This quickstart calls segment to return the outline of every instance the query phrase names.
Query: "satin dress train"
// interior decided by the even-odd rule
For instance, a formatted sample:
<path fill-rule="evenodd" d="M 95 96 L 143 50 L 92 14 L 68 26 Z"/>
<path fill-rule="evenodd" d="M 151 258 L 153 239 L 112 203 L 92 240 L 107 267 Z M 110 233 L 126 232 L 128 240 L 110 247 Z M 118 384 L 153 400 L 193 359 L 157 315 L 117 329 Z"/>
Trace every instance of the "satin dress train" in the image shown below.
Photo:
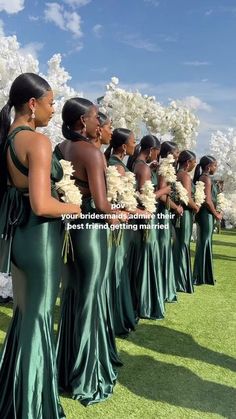
<path fill-rule="evenodd" d="M 207 284 L 214 285 L 215 282 L 213 272 L 212 240 L 214 225 L 214 217 L 212 213 L 208 210 L 205 204 L 203 204 L 200 209 L 200 210 L 196 216 L 197 228 L 197 238 L 196 249 L 193 272 L 194 284 L 198 285 Z M 215 206 L 216 206 L 217 195 L 218 191 L 217 185 L 212 181 L 211 194 L 212 192 L 212 200 Z"/>
<path fill-rule="evenodd" d="M 61 271 L 61 256 L 63 233 L 61 219 L 49 219 L 36 216 L 31 209 L 27 190 L 22 190 L 9 186 L 2 203 L 0 214 L 0 233 L 11 242 L 8 247 L 13 281 L 14 309 L 13 316 L 4 344 L 0 364 L 0 418 L 5 419 L 54 419 L 65 418 L 58 396 L 56 363 L 53 327 L 53 312 L 58 294 Z M 20 172 L 27 175 L 29 171 L 19 162 L 14 149 L 14 138 L 17 132 L 30 129 L 23 126 L 15 129 L 8 138 L 8 144 L 13 162 Z M 57 197 L 54 183 L 62 178 L 63 172 L 59 163 L 54 157 L 52 161 L 51 183 L 53 196 Z M 13 220 L 17 223 L 13 231 L 8 234 L 11 229 Z M 5 261 L 1 260 L 3 266 Z"/>
<path fill-rule="evenodd" d="M 77 224 L 81 225 L 80 230 L 71 230 L 71 236 L 74 256 L 74 260 L 69 256 L 68 263 L 64 266 L 63 279 L 63 289 L 61 297 L 61 313 L 58 332 L 57 357 L 58 366 L 59 384 L 61 391 L 70 393 L 72 398 L 78 400 L 85 406 L 105 400 L 111 395 L 117 378 L 116 365 L 120 363 L 116 350 L 109 298 L 110 290 L 110 284 L 108 284 L 110 267 L 107 265 L 113 266 L 108 251 L 108 234 L 106 229 L 102 229 L 99 221 L 93 223 L 93 219 L 78 219 Z M 97 214 L 92 198 L 83 196 L 82 209 L 82 214 Z M 60 152 L 57 147 L 54 151 L 60 159 Z M 77 178 L 77 185 L 82 181 Z"/>

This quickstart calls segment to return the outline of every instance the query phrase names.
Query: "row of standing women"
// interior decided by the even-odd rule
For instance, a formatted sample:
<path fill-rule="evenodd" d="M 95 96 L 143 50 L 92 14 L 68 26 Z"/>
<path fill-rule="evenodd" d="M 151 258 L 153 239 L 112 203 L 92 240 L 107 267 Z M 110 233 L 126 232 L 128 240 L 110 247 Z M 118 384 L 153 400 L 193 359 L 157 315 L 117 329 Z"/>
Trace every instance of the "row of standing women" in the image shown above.
<path fill-rule="evenodd" d="M 195 172 L 195 180 L 200 179 L 205 183 L 206 201 L 200 212 L 191 196 L 192 183 L 189 173 L 195 166 L 195 155 L 187 150 L 179 153 L 176 143 L 166 142 L 161 145 L 156 137 L 149 135 L 144 137 L 137 148 L 133 133 L 126 129 L 117 129 L 111 132 L 111 122 L 106 116 L 98 113 L 96 106 L 86 99 L 72 98 L 65 103 L 62 114 L 62 132 L 65 139 L 52 153 L 49 139 L 34 130 L 39 127 L 46 126 L 53 114 L 53 94 L 47 82 L 39 76 L 31 73 L 24 73 L 13 82 L 8 101 L 0 113 L 0 208 L 0 267 L 2 272 L 11 272 L 13 280 L 14 314 L 4 343 L 0 365 L 0 417 L 4 419 L 53 419 L 65 417 L 58 395 L 58 387 L 86 405 L 104 400 L 112 394 L 117 377 L 117 367 L 123 365 L 117 353 L 115 336 L 126 336 L 135 328 L 139 318 L 162 319 L 165 314 L 165 302 L 177 302 L 177 291 L 193 292 L 193 283 L 213 283 L 211 244 L 214 217 L 220 219 L 222 215 L 216 212 L 214 190 L 210 176 L 216 170 L 216 160 L 210 156 L 203 157 Z M 134 172 L 139 191 L 147 180 L 152 180 L 158 205 L 155 219 L 151 223 L 168 223 L 169 228 L 151 229 L 147 237 L 139 227 L 124 230 L 120 244 L 109 244 L 110 232 L 102 226 L 102 218 L 97 218 L 98 228 L 87 228 L 95 220 L 83 219 L 76 220 L 85 228 L 71 230 L 73 257 L 68 257 L 68 263 L 62 266 L 61 250 L 65 232 L 60 218 L 62 214 L 113 214 L 117 212 L 107 200 L 106 171 L 107 163 L 115 166 L 122 176 L 128 169 Z M 172 153 L 178 163 L 177 177 L 189 192 L 189 204 L 186 208 L 176 203 L 169 197 L 171 189 L 162 176 L 157 177 L 157 162 L 159 153 L 163 158 Z M 82 206 L 60 202 L 55 185 L 63 176 L 60 159 L 68 160 L 73 164 L 75 182 L 82 194 Z M 192 220 L 194 211 L 199 227 L 199 231 L 193 277 L 190 265 L 190 243 Z M 61 308 L 56 348 L 54 343 L 53 326 L 53 313 L 62 277 Z M 100 149 L 103 144 L 107 144 L 106 159 Z M 175 232 L 172 249 L 171 233 L 172 224 Z M 11 110 L 14 106 L 15 118 L 11 124 Z M 127 167 L 123 161 L 126 154 L 130 156 Z M 119 223 L 118 218 L 111 218 L 110 225 Z M 180 228 L 176 226 L 174 220 L 180 216 Z M 140 207 L 136 212 L 141 214 L 146 211 Z"/>

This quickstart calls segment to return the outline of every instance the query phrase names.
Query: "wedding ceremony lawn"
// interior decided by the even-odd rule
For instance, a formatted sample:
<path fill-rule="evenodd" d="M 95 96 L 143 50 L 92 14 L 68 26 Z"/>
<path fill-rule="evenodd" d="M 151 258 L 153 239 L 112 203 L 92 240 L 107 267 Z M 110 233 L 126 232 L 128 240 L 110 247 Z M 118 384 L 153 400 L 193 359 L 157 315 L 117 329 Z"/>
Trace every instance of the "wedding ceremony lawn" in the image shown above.
<path fill-rule="evenodd" d="M 134 419 L 160 419 L 164 418 L 183 419 L 187 418 L 202 419 L 236 418 L 236 230 L 224 230 L 219 234 L 215 234 L 213 244 L 215 277 L 217 282 L 215 286 L 204 285 L 195 288 L 195 294 L 178 294 L 178 303 L 173 303 L 166 305 L 166 316 L 164 320 L 158 321 L 141 320 L 138 325 L 136 331 L 131 334 L 128 339 L 117 339 L 117 344 L 121 359 L 125 365 L 119 371 L 118 382 L 115 388 L 113 396 L 105 402 L 85 408 L 77 401 L 73 401 L 65 396 L 61 398 L 66 415 L 68 419 L 121 419 L 125 418 Z M 12 313 L 12 304 L 0 307 L 0 343 L 2 344 Z M 193 257 L 195 244 L 191 244 Z M 57 307 L 57 317 L 59 313 L 59 307 Z"/>

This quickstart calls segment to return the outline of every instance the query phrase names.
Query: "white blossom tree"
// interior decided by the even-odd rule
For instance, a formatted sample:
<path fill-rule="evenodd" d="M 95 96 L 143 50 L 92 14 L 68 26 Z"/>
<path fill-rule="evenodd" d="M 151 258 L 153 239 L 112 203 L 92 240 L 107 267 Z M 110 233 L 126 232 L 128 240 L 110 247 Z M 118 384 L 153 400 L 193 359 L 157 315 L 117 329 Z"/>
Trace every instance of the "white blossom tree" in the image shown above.
<path fill-rule="evenodd" d="M 195 140 L 197 136 L 197 128 L 199 124 L 198 118 L 185 106 L 173 101 L 166 107 L 161 105 L 154 96 L 142 95 L 139 91 L 133 92 L 127 91 L 119 87 L 119 79 L 116 77 L 112 77 L 111 81 L 106 87 L 106 91 L 104 96 L 100 102 L 103 111 L 109 113 L 113 121 L 114 128 L 121 127 L 128 128 L 134 132 L 136 136 L 140 136 L 143 125 L 145 124 L 147 131 L 153 134 L 162 134 L 160 135 L 170 134 L 181 148 L 190 148 L 195 146 Z"/>
<path fill-rule="evenodd" d="M 211 135 L 210 146 L 210 153 L 217 159 L 218 165 L 217 171 L 216 175 L 219 179 L 224 181 L 224 189 L 225 195 L 227 199 L 227 207 L 224 212 L 224 217 L 228 226 L 236 226 L 236 195 L 235 191 L 236 179 L 236 129 L 230 128 L 225 132 L 217 131 Z"/>
<path fill-rule="evenodd" d="M 34 58 L 31 54 L 23 54 L 20 48 L 20 45 L 15 35 L 10 37 L 0 37 L 0 108 L 2 108 L 8 99 L 9 90 L 14 79 L 22 73 L 27 72 L 37 73 L 46 79 L 51 86 L 55 97 L 55 113 L 54 117 L 47 127 L 42 130 L 50 139 L 54 145 L 62 140 L 61 129 L 61 109 L 66 99 L 75 96 L 80 96 L 82 95 L 69 86 L 68 82 L 71 78 L 69 74 L 61 65 L 61 54 L 55 54 L 48 62 L 48 67 L 47 74 L 40 73 L 39 64 L 38 60 Z"/>

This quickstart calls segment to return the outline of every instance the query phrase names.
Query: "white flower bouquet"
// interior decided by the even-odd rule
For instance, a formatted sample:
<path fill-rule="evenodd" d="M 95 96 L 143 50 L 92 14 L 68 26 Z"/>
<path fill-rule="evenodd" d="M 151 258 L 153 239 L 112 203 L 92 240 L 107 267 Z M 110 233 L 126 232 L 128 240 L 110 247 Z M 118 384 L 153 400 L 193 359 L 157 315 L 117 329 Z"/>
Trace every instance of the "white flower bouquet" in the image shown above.
<path fill-rule="evenodd" d="M 176 197 L 178 202 L 185 204 L 187 206 L 189 201 L 189 197 L 188 192 L 184 187 L 180 181 L 176 181 L 175 183 L 176 193 L 177 196 Z"/>
<path fill-rule="evenodd" d="M 159 171 L 158 169 L 159 175 L 163 176 L 165 180 L 167 183 L 171 183 L 176 182 L 176 176 L 175 169 L 173 164 L 175 161 L 172 155 L 170 154 L 165 158 L 161 159 L 161 161 L 159 165 Z"/>
<path fill-rule="evenodd" d="M 114 204 L 118 204 L 118 202 L 119 194 L 122 189 L 122 182 L 121 175 L 118 171 L 116 167 L 117 166 L 109 166 L 106 171 L 107 189 L 107 198 L 110 203 Z"/>
<path fill-rule="evenodd" d="M 82 196 L 78 188 L 75 184 L 75 183 L 71 178 L 74 172 L 73 166 L 72 166 L 71 162 L 61 159 L 60 163 L 63 169 L 63 177 L 60 181 L 56 183 L 56 188 L 58 192 L 62 194 L 61 198 L 64 202 L 69 203 L 75 204 L 81 206 L 82 200 Z"/>
<path fill-rule="evenodd" d="M 154 192 L 154 188 L 152 183 L 149 179 L 148 181 L 146 181 L 138 194 L 138 197 L 141 203 L 145 208 L 148 212 L 153 213 L 156 211 L 156 196 Z"/>
<path fill-rule="evenodd" d="M 121 176 L 122 184 L 122 188 L 120 192 L 119 193 L 119 202 L 123 208 L 124 208 L 128 211 L 135 211 L 137 207 L 137 194 L 135 190 L 136 186 L 136 182 L 135 175 L 131 172 L 126 172 L 125 175 Z"/>
<path fill-rule="evenodd" d="M 205 186 L 204 182 L 200 181 L 197 181 L 196 183 L 196 187 L 194 195 L 194 200 L 197 206 L 199 206 L 199 207 L 204 203 L 205 199 Z"/>
<path fill-rule="evenodd" d="M 228 204 L 228 202 L 226 198 L 225 197 L 224 193 L 220 192 L 222 193 L 217 194 L 217 198 L 216 209 L 218 212 L 222 212 L 227 208 Z"/>

